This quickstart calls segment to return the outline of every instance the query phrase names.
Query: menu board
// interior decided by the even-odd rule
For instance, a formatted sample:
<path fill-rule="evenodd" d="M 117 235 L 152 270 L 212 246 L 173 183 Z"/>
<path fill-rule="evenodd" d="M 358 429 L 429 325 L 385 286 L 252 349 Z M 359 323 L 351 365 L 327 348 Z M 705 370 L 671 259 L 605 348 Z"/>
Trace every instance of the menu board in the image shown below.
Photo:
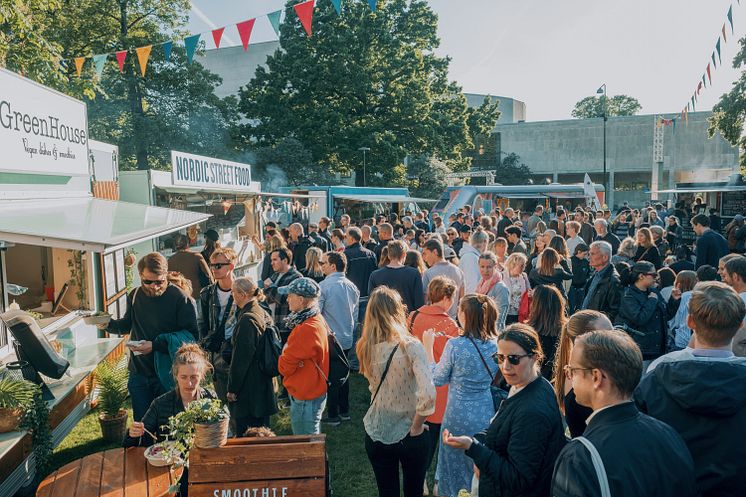
<path fill-rule="evenodd" d="M 116 308 L 116 302 L 126 289 L 126 278 L 124 250 L 120 250 L 115 252 L 104 255 L 102 259 L 103 285 L 105 300 L 112 308 Z"/>
<path fill-rule="evenodd" d="M 111 253 L 104 256 L 104 272 L 106 276 L 105 286 L 106 292 L 106 300 L 113 298 L 117 292 L 117 284 L 115 276 L 115 263 L 114 254 Z"/>
<path fill-rule="evenodd" d="M 722 192 L 722 216 L 727 217 L 733 217 L 738 214 L 746 215 L 746 191 L 728 192 Z"/>

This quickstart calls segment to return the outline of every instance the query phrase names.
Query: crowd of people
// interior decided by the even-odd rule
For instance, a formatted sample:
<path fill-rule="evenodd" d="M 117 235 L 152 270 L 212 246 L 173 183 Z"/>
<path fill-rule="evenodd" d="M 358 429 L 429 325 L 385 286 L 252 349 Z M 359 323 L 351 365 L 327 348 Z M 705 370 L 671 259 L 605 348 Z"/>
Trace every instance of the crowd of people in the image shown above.
<path fill-rule="evenodd" d="M 331 381 L 332 337 L 369 385 L 371 403 L 364 416 L 365 446 L 381 497 L 404 496 L 457 496 L 463 488 L 481 496 L 688 495 L 723 496 L 746 495 L 746 445 L 741 443 L 746 419 L 746 265 L 743 218 L 737 216 L 720 235 L 711 216 L 679 206 L 665 211 L 660 203 L 633 210 L 625 204 L 619 211 L 560 208 L 550 214 L 540 204 L 529 217 L 509 207 L 476 213 L 468 205 L 445 220 L 426 211 L 365 219 L 355 223 L 345 214 L 335 228 L 328 217 L 313 225 L 265 226 L 261 279 L 234 276 L 237 254 L 218 245 L 203 257 L 181 246 L 176 261 L 152 252 L 138 262 L 141 286 L 130 293 L 126 316 L 107 325 L 110 332 L 129 334 L 133 343 L 129 383 L 134 419 L 126 444 L 149 444 L 162 435 L 160 423 L 196 398 L 215 395 L 230 407 L 232 433 L 240 437 L 248 429 L 269 426 L 270 416 L 286 404 L 294 434 L 313 434 L 351 420 L 349 382 Z M 263 367 L 265 335 L 276 332 L 282 344 L 276 371 Z M 170 353 L 173 377 L 167 385 L 154 357 Z M 684 240 L 683 223 L 690 223 L 696 236 L 694 248 Z M 199 385 L 211 371 L 214 394 Z M 428 469 L 434 464 L 434 482 L 425 481 Z"/>

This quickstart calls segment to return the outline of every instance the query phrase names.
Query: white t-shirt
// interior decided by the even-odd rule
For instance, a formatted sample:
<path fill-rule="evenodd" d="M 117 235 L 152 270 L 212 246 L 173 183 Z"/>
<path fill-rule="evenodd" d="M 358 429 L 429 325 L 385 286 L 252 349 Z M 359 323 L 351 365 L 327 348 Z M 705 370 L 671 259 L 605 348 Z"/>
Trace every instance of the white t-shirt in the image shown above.
<path fill-rule="evenodd" d="M 231 310 L 226 308 L 231 295 L 231 290 L 225 291 L 218 284 L 217 289 L 217 294 L 218 300 L 220 307 L 220 312 L 218 318 L 218 322 L 222 321 L 225 312 Z M 230 319 L 226 321 L 225 330 L 225 339 L 227 340 L 231 338 L 233 333 L 233 329 L 235 326 L 235 321 Z"/>

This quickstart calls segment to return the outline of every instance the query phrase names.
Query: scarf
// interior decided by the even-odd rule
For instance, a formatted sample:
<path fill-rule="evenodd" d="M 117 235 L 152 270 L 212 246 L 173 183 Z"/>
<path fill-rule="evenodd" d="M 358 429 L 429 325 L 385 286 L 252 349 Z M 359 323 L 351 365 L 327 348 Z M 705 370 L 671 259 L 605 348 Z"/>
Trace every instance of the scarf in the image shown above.
<path fill-rule="evenodd" d="M 285 320 L 285 323 L 288 329 L 294 328 L 309 319 L 315 316 L 320 313 L 318 306 L 312 306 L 296 313 L 292 313 L 287 316 Z"/>
<path fill-rule="evenodd" d="M 497 282 L 501 282 L 502 278 L 500 271 L 495 271 L 493 276 L 489 280 L 481 279 L 476 289 L 476 293 L 479 294 L 487 295 Z"/>

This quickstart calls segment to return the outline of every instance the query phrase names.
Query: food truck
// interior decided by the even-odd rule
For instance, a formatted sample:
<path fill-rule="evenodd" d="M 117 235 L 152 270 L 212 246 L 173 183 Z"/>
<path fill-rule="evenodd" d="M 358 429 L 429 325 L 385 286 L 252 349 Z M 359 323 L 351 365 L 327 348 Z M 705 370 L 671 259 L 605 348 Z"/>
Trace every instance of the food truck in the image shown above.
<path fill-rule="evenodd" d="M 107 336 L 84 318 L 92 311 L 107 311 L 119 318 L 126 310 L 128 276 L 132 271 L 125 252 L 132 246 L 205 221 L 210 215 L 118 201 L 112 185 L 117 165 L 110 162 L 117 152 L 110 146 L 91 143 L 88 132 L 86 104 L 6 70 L 0 69 L 0 211 L 0 312 L 5 317 L 10 309 L 33 310 L 39 339 L 52 345 L 57 359 L 70 363 L 60 378 L 38 377 L 51 412 L 49 419 L 54 446 L 61 441 L 90 408 L 90 374 L 100 362 L 122 354 L 124 350 L 123 338 Z M 34 450 L 29 433 L 22 431 L 0 433 L 0 496 L 13 495 L 34 477 Z M 0 321 L 0 377 L 10 373 L 6 365 L 17 359 L 19 339 Z M 33 368 L 37 358 L 26 349 L 26 357 Z"/>

